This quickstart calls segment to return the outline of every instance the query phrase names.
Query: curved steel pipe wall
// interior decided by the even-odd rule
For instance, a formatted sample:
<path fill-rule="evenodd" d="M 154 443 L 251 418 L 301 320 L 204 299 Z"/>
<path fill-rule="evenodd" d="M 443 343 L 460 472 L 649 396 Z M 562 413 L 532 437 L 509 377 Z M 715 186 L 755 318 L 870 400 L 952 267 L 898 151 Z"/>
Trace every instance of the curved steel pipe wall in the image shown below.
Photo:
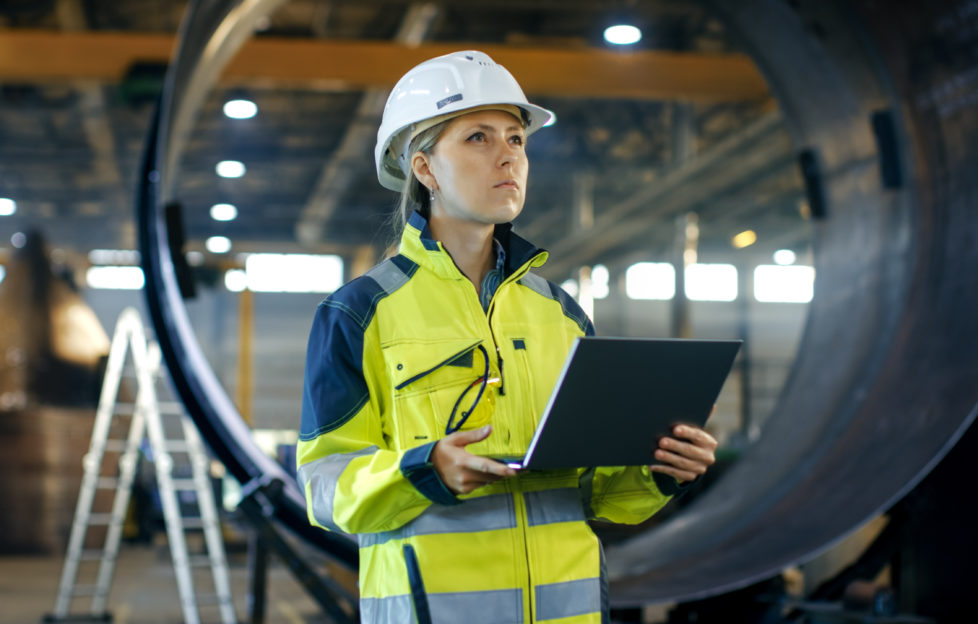
<path fill-rule="evenodd" d="M 244 39 L 234 27 L 235 23 L 263 14 L 263 5 L 274 5 L 275 1 L 240 2 L 231 0 L 220 2 L 191 2 L 180 37 L 181 42 L 177 57 L 169 69 L 162 99 L 146 145 L 137 198 L 137 213 L 142 265 L 146 280 L 145 293 L 152 323 L 174 387 L 211 450 L 241 484 L 263 479 L 280 479 L 286 486 L 274 507 L 275 517 L 295 533 L 352 568 L 358 565 L 356 542 L 352 537 L 323 531 L 310 526 L 307 519 L 304 498 L 292 479 L 280 466 L 265 455 L 253 441 L 248 428 L 213 372 L 197 342 L 180 292 L 169 247 L 163 208 L 168 201 L 175 167 L 179 159 L 178 148 L 205 93 L 233 51 Z M 198 69 L 204 60 L 210 65 L 205 72 Z"/>
<path fill-rule="evenodd" d="M 806 2 L 786 3 L 780 0 L 715 0 L 709 4 L 741 39 L 768 78 L 799 150 L 811 150 L 822 175 L 826 214 L 816 222 L 816 294 L 794 368 L 777 407 L 758 442 L 724 477 L 673 521 L 608 551 L 613 600 L 621 604 L 699 598 L 744 586 L 817 554 L 899 499 L 933 467 L 973 421 L 978 400 L 978 354 L 974 318 L 978 303 L 978 225 L 973 206 L 978 188 L 973 175 L 976 112 L 973 105 L 942 116 L 929 94 L 946 94 L 946 86 L 971 76 L 971 90 L 952 95 L 974 99 L 978 66 L 974 54 L 948 57 L 938 29 L 969 6 L 967 2 Z M 872 118 L 893 120 L 892 147 L 874 133 Z M 881 176 L 881 154 L 885 156 L 888 178 Z"/>
<path fill-rule="evenodd" d="M 797 361 L 778 406 L 755 447 L 712 488 L 671 521 L 608 552 L 613 602 L 622 605 L 703 597 L 750 584 L 821 551 L 902 496 L 934 466 L 974 419 L 978 397 L 978 326 L 972 321 L 978 302 L 978 221 L 971 214 L 978 183 L 969 177 L 969 164 L 977 162 L 978 70 L 974 41 L 978 16 L 968 1 L 910 2 L 784 2 L 780 0 L 710 0 L 713 9 L 743 41 L 769 79 L 798 148 L 813 155 L 815 187 L 823 190 L 826 214 L 816 225 L 817 290 Z M 228 26 L 232 8 L 246 5 L 256 14 L 273 2 L 193 3 L 164 97 L 160 134 L 151 138 L 140 193 L 140 236 L 151 316 L 176 388 L 214 452 L 240 482 L 283 472 L 251 443 L 246 428 L 197 347 L 174 277 L 161 212 L 160 182 L 178 157 L 171 150 L 170 121 L 186 113 L 179 94 L 209 88 L 208 78 L 195 71 L 209 45 L 224 50 L 210 62 L 217 66 L 230 55 L 213 33 Z M 291 483 L 276 516 L 294 531 L 351 565 L 357 565 L 353 540 L 308 529 L 300 494 Z M 886 155 L 886 186 L 880 172 L 880 153 Z M 872 115 L 882 122 L 873 133 Z"/>

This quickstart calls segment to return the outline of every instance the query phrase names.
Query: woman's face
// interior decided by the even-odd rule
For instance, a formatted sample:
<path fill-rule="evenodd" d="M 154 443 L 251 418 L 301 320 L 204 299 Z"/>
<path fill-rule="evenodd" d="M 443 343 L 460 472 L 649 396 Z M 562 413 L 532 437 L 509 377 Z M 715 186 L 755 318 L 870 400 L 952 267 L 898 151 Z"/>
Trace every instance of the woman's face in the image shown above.
<path fill-rule="evenodd" d="M 432 206 L 432 218 L 442 217 L 488 225 L 512 221 L 523 209 L 528 172 L 528 163 L 525 151 L 525 132 L 519 121 L 512 115 L 502 111 L 486 110 L 467 114 L 451 120 L 427 159 L 427 171 L 430 183 L 419 174 L 419 178 L 427 187 L 435 189 L 436 200 Z M 415 158 L 415 173 L 424 173 L 425 166 L 418 172 L 419 161 Z"/>

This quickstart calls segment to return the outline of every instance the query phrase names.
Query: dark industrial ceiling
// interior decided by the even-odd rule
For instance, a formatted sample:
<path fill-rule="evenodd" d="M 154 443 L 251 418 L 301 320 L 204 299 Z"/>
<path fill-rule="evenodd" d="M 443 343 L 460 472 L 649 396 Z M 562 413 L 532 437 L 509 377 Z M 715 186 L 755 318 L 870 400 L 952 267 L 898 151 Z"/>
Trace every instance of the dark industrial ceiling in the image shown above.
<path fill-rule="evenodd" d="M 730 237 L 747 228 L 759 233 L 753 250 L 761 261 L 781 246 L 803 251 L 808 247 L 808 222 L 793 148 L 770 96 L 665 97 L 657 93 L 611 98 L 598 87 L 582 84 L 576 96 L 535 92 L 524 83 L 530 99 L 557 111 L 558 123 L 530 140 L 531 180 L 526 208 L 516 226 L 564 261 L 553 265 L 553 278 L 569 275 L 573 263 L 604 261 L 613 267 L 639 259 L 664 259 L 674 247 L 676 217 L 691 211 L 699 214 L 701 258 L 725 258 L 733 252 Z M 397 199 L 376 182 L 372 161 L 373 140 L 386 90 L 348 86 L 326 77 L 317 81 L 259 80 L 224 81 L 207 98 L 184 149 L 173 195 L 182 203 L 188 250 L 202 250 L 206 237 L 223 234 L 234 242 L 231 256 L 205 255 L 208 263 L 224 262 L 237 251 L 309 251 L 378 258 L 390 238 L 385 222 Z M 177 33 L 186 2 L 165 0 L 0 0 L 0 195 L 17 201 L 17 213 L 0 218 L 0 248 L 9 252 L 12 234 L 36 228 L 69 256 L 81 258 L 92 248 L 135 248 L 132 200 L 144 136 L 163 78 L 164 63 L 157 59 L 140 60 L 136 51 L 122 77 L 100 80 L 84 74 L 60 78 L 43 75 L 46 49 L 14 55 L 3 40 L 40 31 L 62 35 L 128 33 L 140 40 Z M 297 0 L 288 2 L 259 24 L 256 39 L 296 42 L 415 42 L 448 44 L 460 49 L 477 46 L 608 54 L 600 32 L 613 19 L 628 19 L 643 28 L 644 39 L 622 57 L 652 50 L 675 52 L 707 60 L 737 53 L 720 24 L 695 3 L 667 0 L 636 2 L 453 0 L 431 3 Z M 245 120 L 228 119 L 221 112 L 225 100 L 245 96 L 258 104 L 258 116 Z M 248 172 L 239 179 L 223 179 L 214 174 L 215 163 L 228 158 L 245 162 Z M 238 206 L 238 219 L 218 223 L 209 217 L 210 206 L 223 201 Z M 369 59 L 341 59 L 351 73 L 373 71 Z M 534 71 L 546 73 L 547 55 L 533 57 Z M 592 228 L 581 215 L 593 210 Z"/>

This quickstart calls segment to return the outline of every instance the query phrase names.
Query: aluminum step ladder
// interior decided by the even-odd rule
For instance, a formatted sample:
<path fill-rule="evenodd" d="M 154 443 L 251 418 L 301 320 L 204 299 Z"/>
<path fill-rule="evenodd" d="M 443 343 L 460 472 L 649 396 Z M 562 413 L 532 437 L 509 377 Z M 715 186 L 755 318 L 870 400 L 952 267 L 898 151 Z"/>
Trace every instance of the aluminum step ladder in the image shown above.
<path fill-rule="evenodd" d="M 110 621 L 106 607 L 142 442 L 148 437 L 184 619 L 189 624 L 201 622 L 200 604 L 208 603 L 217 606 L 222 624 L 237 623 L 232 600 L 228 570 L 218 513 L 208 475 L 209 460 L 198 432 L 178 402 L 160 403 L 156 390 L 160 375 L 160 351 L 155 343 L 148 343 L 138 310 L 128 307 L 120 314 L 114 333 L 98 406 L 89 450 L 83 459 L 84 472 L 54 612 L 44 619 L 54 622 L 80 619 Z M 135 404 L 128 407 L 118 402 L 119 388 L 124 375 L 127 353 L 131 353 L 137 388 Z M 208 596 L 195 594 L 195 568 L 211 568 L 214 593 Z M 188 552 L 186 531 L 202 529 L 207 554 L 191 557 Z M 85 550 L 89 527 L 107 526 L 103 548 Z M 93 509 L 98 490 L 115 490 L 109 513 L 96 513 Z M 93 585 L 78 585 L 79 568 L 86 562 L 98 564 L 97 576 Z M 111 439 L 113 420 L 128 413 L 130 417 L 126 438 Z M 174 477 L 174 454 L 187 457 L 190 471 L 188 479 Z M 106 451 L 120 454 L 116 476 L 102 474 Z M 72 602 L 85 597 L 92 599 L 88 614 L 71 614 Z M 194 498 L 199 515 L 193 517 L 183 511 Z"/>

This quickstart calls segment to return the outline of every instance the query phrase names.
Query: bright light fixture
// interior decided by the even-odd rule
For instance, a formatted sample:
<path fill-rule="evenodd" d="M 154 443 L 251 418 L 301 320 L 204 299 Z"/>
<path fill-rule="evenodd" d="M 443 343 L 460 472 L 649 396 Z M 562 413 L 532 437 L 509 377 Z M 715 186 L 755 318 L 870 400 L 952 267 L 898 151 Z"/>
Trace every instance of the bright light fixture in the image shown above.
<path fill-rule="evenodd" d="M 247 276 L 245 271 L 241 269 L 230 269 L 225 274 L 224 281 L 226 289 L 232 292 L 243 292 L 247 287 Z"/>
<path fill-rule="evenodd" d="M 218 163 L 215 168 L 218 175 L 225 178 L 237 178 L 242 177 L 247 170 L 243 162 L 232 160 L 225 160 Z"/>
<path fill-rule="evenodd" d="M 10 241 L 12 245 L 16 248 L 22 248 L 26 243 L 27 239 L 26 235 L 22 232 L 15 232 L 11 237 Z"/>
<path fill-rule="evenodd" d="M 9 216 L 15 214 L 17 209 L 16 204 L 14 200 L 8 198 L 4 198 L 0 197 L 0 216 Z"/>
<path fill-rule="evenodd" d="M 640 262 L 632 265 L 626 271 L 626 295 L 631 299 L 654 300 L 672 300 L 675 295 L 675 267 L 669 263 Z"/>
<path fill-rule="evenodd" d="M 641 30 L 635 26 L 624 24 L 610 26 L 604 30 L 604 37 L 607 42 L 616 45 L 628 45 L 636 43 L 641 40 L 642 36 Z"/>
<path fill-rule="evenodd" d="M 755 268 L 754 275 L 754 297 L 758 302 L 806 303 L 811 301 L 813 297 L 815 272 L 813 267 L 801 265 L 786 266 L 774 265 L 760 265 Z"/>
<path fill-rule="evenodd" d="M 252 101 L 245 99 L 234 99 L 226 102 L 223 108 L 223 112 L 228 118 L 237 119 L 249 119 L 253 117 L 257 114 L 257 105 Z"/>
<path fill-rule="evenodd" d="M 205 240 L 205 247 L 210 253 L 220 254 L 227 253 L 232 248 L 232 242 L 228 237 L 222 236 L 212 236 Z"/>
<path fill-rule="evenodd" d="M 248 255 L 245 261 L 245 267 L 248 289 L 257 292 L 308 292 L 329 293 L 339 288 L 343 282 L 343 262 L 341 257 L 335 255 L 287 254 L 254 253 Z"/>
<path fill-rule="evenodd" d="M 5 276 L 5 269 L 3 265 L 0 265 L 0 282 L 1 284 Z"/>
<path fill-rule="evenodd" d="M 776 251 L 773 255 L 773 259 L 776 264 L 785 266 L 794 264 L 797 257 L 794 251 L 787 249 L 782 249 Z"/>
<path fill-rule="evenodd" d="M 579 289 L 578 282 L 573 279 L 567 279 L 560 285 L 563 290 L 567 292 L 570 296 L 576 300 L 579 294 Z"/>
<path fill-rule="evenodd" d="M 731 241 L 734 248 L 741 249 L 754 244 L 757 240 L 756 232 L 752 230 L 746 230 L 734 236 Z"/>
<path fill-rule="evenodd" d="M 136 266 L 94 266 L 87 269 L 86 274 L 86 281 L 89 287 L 95 289 L 136 290 L 144 287 L 144 275 L 141 268 Z"/>
<path fill-rule="evenodd" d="M 210 209 L 210 215 L 213 220 L 224 222 L 234 220 L 238 214 L 238 210 L 234 205 L 226 203 L 220 203 L 213 205 Z"/>
<path fill-rule="evenodd" d="M 738 294 L 738 280 L 736 267 L 729 264 L 694 264 L 685 267 L 685 293 L 687 298 L 694 301 L 734 301 Z"/>

